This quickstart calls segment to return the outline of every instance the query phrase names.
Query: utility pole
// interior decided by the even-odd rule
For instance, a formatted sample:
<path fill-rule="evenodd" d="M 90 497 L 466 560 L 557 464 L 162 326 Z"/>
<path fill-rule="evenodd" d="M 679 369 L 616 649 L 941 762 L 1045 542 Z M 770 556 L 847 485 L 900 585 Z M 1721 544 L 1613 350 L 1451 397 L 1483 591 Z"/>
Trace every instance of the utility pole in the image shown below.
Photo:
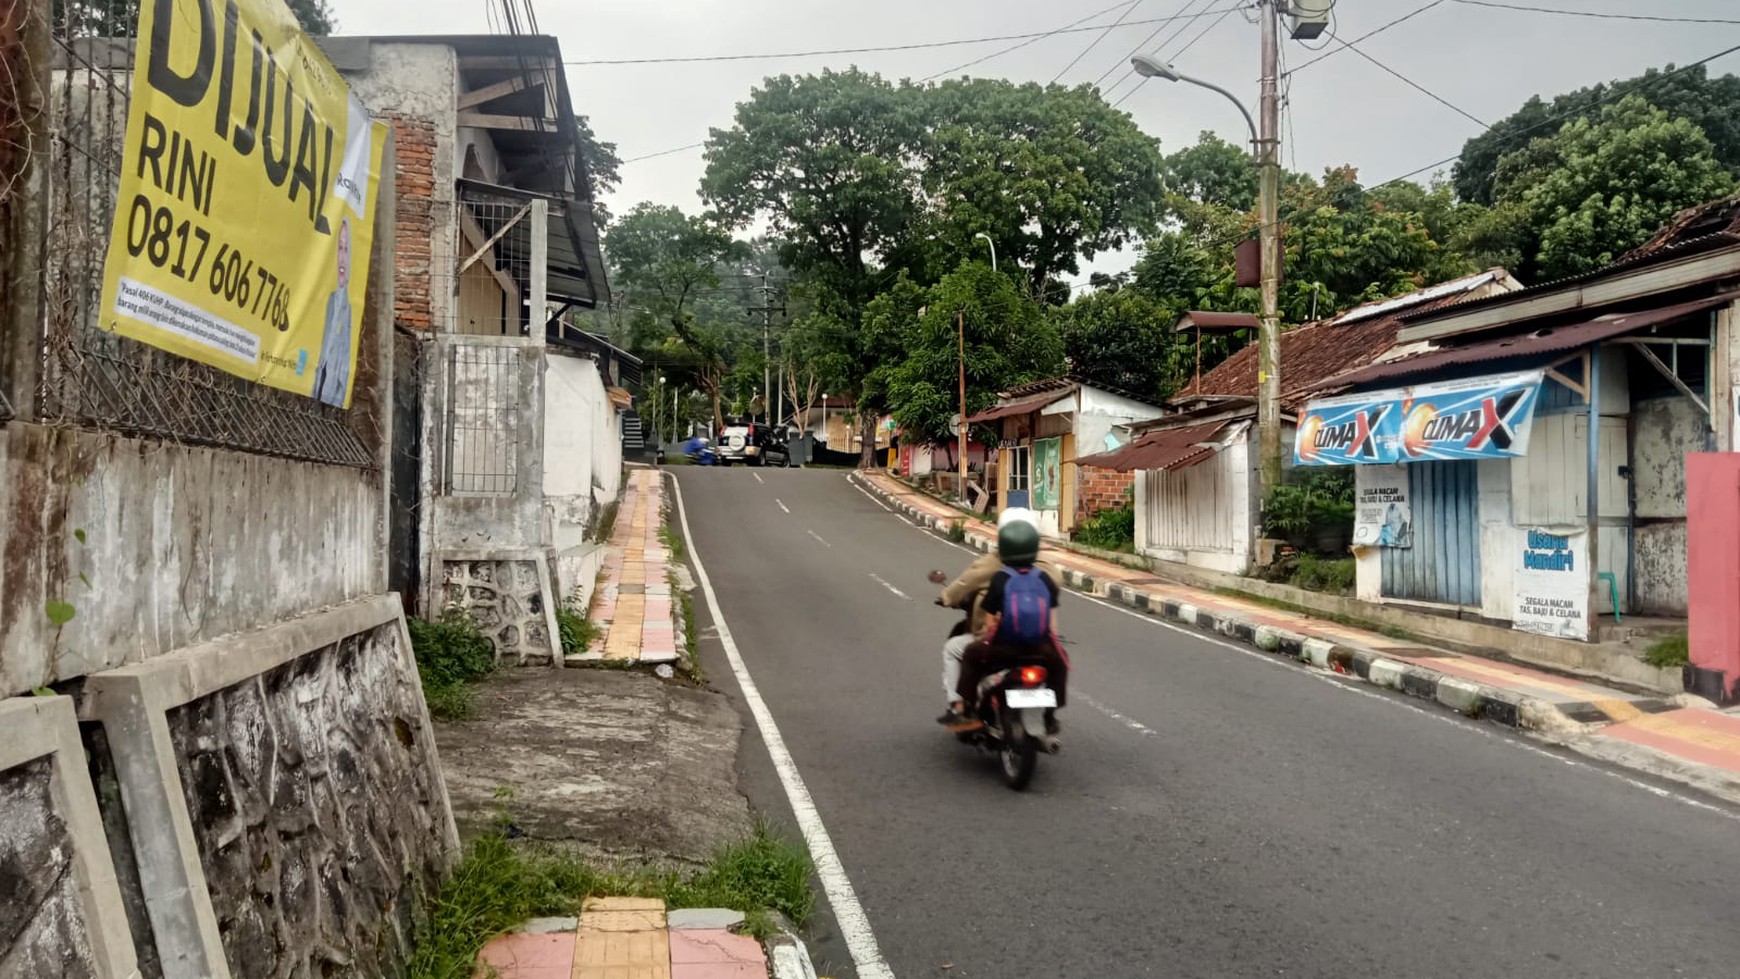
<path fill-rule="evenodd" d="M 1261 323 L 1259 333 L 1259 388 L 1258 417 L 1261 466 L 1260 473 L 1261 500 L 1267 500 L 1269 492 L 1281 484 L 1282 456 L 1280 405 L 1280 335 L 1278 293 L 1282 257 L 1278 216 L 1280 173 L 1278 128 L 1279 114 L 1278 70 L 1279 51 L 1278 32 L 1279 0 L 1259 0 L 1262 37 L 1262 64 L 1259 143 L 1260 175 Z"/>
<path fill-rule="evenodd" d="M 763 315 L 764 337 L 764 382 L 763 405 L 764 413 L 772 413 L 773 407 L 771 380 L 771 314 L 776 311 L 784 314 L 786 310 L 783 305 L 777 307 L 772 304 L 772 290 L 769 284 L 769 272 L 765 270 L 761 271 L 762 284 L 760 288 L 763 302 L 761 306 L 751 308 L 751 312 L 760 311 Z M 769 424 L 774 423 L 770 416 Z"/>
<path fill-rule="evenodd" d="M 958 340 L 959 396 L 960 421 L 958 433 L 958 466 L 959 490 L 962 501 L 971 504 L 971 499 L 967 487 L 967 473 L 968 433 L 966 391 L 964 364 L 964 308 L 957 311 Z"/>

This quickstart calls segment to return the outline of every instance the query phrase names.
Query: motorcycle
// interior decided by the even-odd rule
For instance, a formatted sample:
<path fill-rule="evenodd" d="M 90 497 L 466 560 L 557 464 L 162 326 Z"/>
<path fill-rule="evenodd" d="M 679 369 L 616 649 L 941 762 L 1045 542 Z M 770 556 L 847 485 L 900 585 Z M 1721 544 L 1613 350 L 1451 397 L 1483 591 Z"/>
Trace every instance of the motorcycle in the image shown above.
<path fill-rule="evenodd" d="M 690 464 L 711 466 L 720 464 L 719 458 L 709 439 L 696 437 L 684 445 L 684 455 Z"/>
<path fill-rule="evenodd" d="M 1047 713 L 1057 708 L 1057 692 L 1050 685 L 1048 669 L 1041 661 L 1018 660 L 1013 664 L 982 679 L 977 688 L 976 716 L 985 722 L 981 728 L 956 734 L 960 741 L 997 756 L 1006 785 L 1017 791 L 1025 789 L 1034 777 L 1039 753 L 1056 754 L 1060 750 L 1058 740 L 1047 732 Z M 970 611 L 950 632 L 951 638 L 964 634 L 972 628 Z M 928 579 L 935 584 L 944 584 L 948 579 L 941 571 L 932 571 Z"/>

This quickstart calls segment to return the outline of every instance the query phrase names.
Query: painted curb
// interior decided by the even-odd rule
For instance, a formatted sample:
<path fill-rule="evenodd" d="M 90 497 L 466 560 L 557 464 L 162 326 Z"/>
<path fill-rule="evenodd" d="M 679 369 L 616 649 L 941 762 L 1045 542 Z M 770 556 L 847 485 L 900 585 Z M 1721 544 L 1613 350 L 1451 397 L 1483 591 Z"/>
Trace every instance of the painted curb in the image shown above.
<path fill-rule="evenodd" d="M 1376 652 L 1276 628 L 1231 613 L 1206 611 L 1189 604 L 1167 600 L 1155 604 L 1152 596 L 1120 581 L 1102 585 L 1091 575 L 1073 568 L 1062 569 L 1065 584 L 1078 591 L 1104 598 L 1163 620 L 1218 635 L 1322 670 L 1352 677 L 1420 699 L 1429 700 L 1469 717 L 1516 729 L 1557 735 L 1598 728 L 1599 724 L 1582 722 L 1566 716 L 1554 703 L 1499 688 L 1478 684 L 1423 667 L 1384 659 Z M 949 525 L 966 517 L 943 519 L 886 491 L 879 483 L 853 473 L 860 485 L 924 529 L 945 533 Z M 995 542 L 969 531 L 966 542 L 982 551 L 990 551 Z"/>
<path fill-rule="evenodd" d="M 783 932 L 767 940 L 767 947 L 773 979 L 817 979 L 817 972 L 803 942 L 790 932 Z"/>

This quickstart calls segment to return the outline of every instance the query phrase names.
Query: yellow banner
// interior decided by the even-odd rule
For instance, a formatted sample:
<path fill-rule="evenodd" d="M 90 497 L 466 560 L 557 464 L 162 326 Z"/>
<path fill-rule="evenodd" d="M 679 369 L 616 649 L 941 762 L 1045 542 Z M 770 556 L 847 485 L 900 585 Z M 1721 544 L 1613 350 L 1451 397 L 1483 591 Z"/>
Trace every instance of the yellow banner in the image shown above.
<path fill-rule="evenodd" d="M 349 408 L 372 245 L 374 213 L 386 131 L 360 104 L 281 0 L 142 0 L 120 186 L 104 277 L 104 328 L 251 380 Z"/>

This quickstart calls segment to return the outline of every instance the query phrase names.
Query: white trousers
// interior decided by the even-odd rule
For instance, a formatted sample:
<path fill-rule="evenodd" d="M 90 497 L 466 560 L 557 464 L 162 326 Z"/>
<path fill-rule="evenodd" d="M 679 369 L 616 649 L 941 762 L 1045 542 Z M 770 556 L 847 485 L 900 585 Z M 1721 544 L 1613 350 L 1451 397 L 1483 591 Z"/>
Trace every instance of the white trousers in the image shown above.
<path fill-rule="evenodd" d="M 970 632 L 948 639 L 943 648 L 943 659 L 942 678 L 945 691 L 945 702 L 952 702 L 959 698 L 956 691 L 962 670 L 962 663 L 965 651 L 974 642 L 975 638 Z"/>

